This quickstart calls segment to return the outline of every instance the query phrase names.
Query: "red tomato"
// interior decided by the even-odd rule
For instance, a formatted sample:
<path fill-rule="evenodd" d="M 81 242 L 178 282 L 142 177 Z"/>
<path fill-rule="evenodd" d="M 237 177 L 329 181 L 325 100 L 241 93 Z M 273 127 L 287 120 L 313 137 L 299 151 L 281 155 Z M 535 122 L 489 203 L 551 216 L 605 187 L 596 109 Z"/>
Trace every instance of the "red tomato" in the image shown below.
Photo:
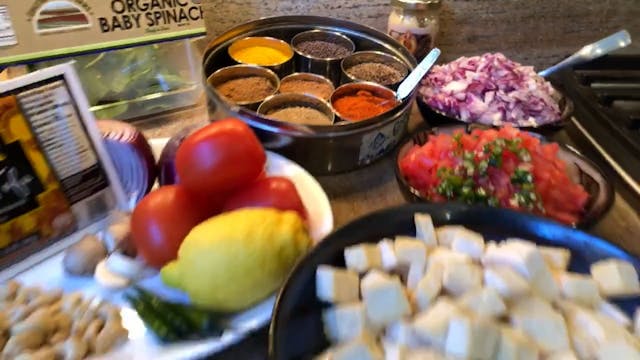
<path fill-rule="evenodd" d="M 179 147 L 176 154 L 176 169 L 181 182 L 189 191 L 199 195 L 206 194 L 221 194 L 241 188 L 253 182 L 263 170 L 266 162 L 266 154 L 258 139 L 250 128 L 241 120 L 230 118 L 217 121 L 198 130 L 186 138 Z"/>
<path fill-rule="evenodd" d="M 288 179 L 284 177 L 266 177 L 255 182 L 229 197 L 223 207 L 223 211 L 227 211 L 247 207 L 269 207 L 284 210 L 292 210 L 297 212 L 304 220 L 308 216 L 302 201 L 293 183 Z"/>
<path fill-rule="evenodd" d="M 131 235 L 138 252 L 149 265 L 159 268 L 177 257 L 178 250 L 183 240 L 193 227 L 213 215 L 209 205 L 203 206 L 185 189 L 180 185 L 167 185 L 151 192 L 140 201 L 133 211 L 131 221 Z"/>

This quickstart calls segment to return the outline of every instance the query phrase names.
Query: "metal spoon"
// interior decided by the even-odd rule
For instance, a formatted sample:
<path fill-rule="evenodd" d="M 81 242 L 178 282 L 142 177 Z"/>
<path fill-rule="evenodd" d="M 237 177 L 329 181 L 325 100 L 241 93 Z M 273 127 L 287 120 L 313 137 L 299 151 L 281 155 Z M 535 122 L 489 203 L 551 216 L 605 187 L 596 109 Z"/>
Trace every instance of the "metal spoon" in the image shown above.
<path fill-rule="evenodd" d="M 552 66 L 537 73 L 544 77 L 546 77 L 558 70 L 566 67 L 590 61 L 618 49 L 623 48 L 631 44 L 631 37 L 627 30 L 623 30 L 591 44 L 585 46 L 571 56 Z"/>
<path fill-rule="evenodd" d="M 418 65 L 402 82 L 399 86 L 396 92 L 396 98 L 399 102 L 403 100 L 410 95 L 410 94 L 429 70 L 433 66 L 440 55 L 441 51 L 437 48 L 433 48 L 427 55 Z"/>

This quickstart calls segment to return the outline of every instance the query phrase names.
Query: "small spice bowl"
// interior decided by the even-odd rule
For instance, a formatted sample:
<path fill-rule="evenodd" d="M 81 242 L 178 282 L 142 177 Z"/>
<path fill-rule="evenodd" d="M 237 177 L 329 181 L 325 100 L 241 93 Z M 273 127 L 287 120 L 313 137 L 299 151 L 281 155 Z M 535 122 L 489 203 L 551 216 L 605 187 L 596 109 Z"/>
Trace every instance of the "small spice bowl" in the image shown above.
<path fill-rule="evenodd" d="M 322 75 L 332 81 L 335 86 L 340 85 L 341 73 L 340 62 L 355 51 L 355 44 L 350 38 L 337 32 L 321 30 L 309 30 L 295 35 L 291 41 L 291 46 L 297 55 L 296 60 L 296 70 L 299 72 L 304 72 Z"/>
<path fill-rule="evenodd" d="M 393 56 L 379 51 L 361 51 L 353 54 L 342 60 L 341 65 L 342 83 L 361 81 L 367 81 L 377 83 L 392 89 L 396 90 L 401 82 L 408 75 L 409 70 L 405 63 Z"/>
<path fill-rule="evenodd" d="M 270 37 L 246 37 L 232 43 L 227 50 L 230 57 L 239 64 L 254 65 L 269 68 L 280 76 L 285 76 L 293 71 L 293 59 L 294 53 L 290 45 L 282 40 Z"/>
<path fill-rule="evenodd" d="M 207 81 L 208 85 L 214 88 L 226 101 L 246 108 L 255 111 L 263 100 L 277 92 L 280 84 L 279 77 L 272 71 L 263 67 L 248 65 L 235 65 L 222 68 L 216 71 L 208 77 Z M 268 82 L 260 81 L 260 78 L 268 80 Z M 235 95 L 233 92 L 239 92 Z"/>
<path fill-rule="evenodd" d="M 257 113 L 272 119 L 280 121 L 313 126 L 328 126 L 333 124 L 335 115 L 330 105 L 325 101 L 317 97 L 311 95 L 294 93 L 288 93 L 270 96 L 258 107 Z M 319 120 L 323 116 L 326 120 Z"/>
<path fill-rule="evenodd" d="M 371 82 L 358 82 L 343 84 L 335 90 L 331 97 L 331 106 L 339 119 L 350 122 L 360 122 L 377 118 L 397 107 L 400 103 L 396 98 L 395 92 L 381 85 Z M 343 101 L 349 98 L 348 102 Z"/>
<path fill-rule="evenodd" d="M 307 94 L 318 97 L 327 101 L 330 99 L 331 95 L 335 89 L 333 83 L 328 79 L 320 75 L 308 73 L 294 73 L 281 79 L 279 91 L 281 93 L 294 93 Z"/>

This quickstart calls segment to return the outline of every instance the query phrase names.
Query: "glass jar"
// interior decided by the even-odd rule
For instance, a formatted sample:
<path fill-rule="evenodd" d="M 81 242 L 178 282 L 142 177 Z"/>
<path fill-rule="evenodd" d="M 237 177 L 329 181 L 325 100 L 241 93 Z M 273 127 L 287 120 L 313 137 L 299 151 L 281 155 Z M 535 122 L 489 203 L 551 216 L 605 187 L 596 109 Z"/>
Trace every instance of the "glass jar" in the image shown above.
<path fill-rule="evenodd" d="M 419 61 L 434 47 L 437 34 L 439 30 L 439 12 L 441 5 L 441 0 L 391 0 L 392 10 L 388 20 L 388 26 L 387 33 L 392 37 L 405 46 L 416 58 Z"/>

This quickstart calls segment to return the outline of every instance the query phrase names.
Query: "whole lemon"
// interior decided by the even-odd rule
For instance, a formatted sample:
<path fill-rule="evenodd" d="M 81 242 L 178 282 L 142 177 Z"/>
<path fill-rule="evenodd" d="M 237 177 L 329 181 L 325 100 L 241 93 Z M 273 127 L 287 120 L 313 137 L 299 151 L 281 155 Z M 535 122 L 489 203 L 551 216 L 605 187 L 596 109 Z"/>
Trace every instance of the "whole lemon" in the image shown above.
<path fill-rule="evenodd" d="M 161 271 L 161 276 L 164 283 L 172 287 L 179 288 L 187 293 L 194 304 L 221 312 L 230 312 L 244 309 L 267 297 L 279 287 L 298 258 L 308 250 L 312 243 L 304 223 L 298 214 L 292 211 L 284 211 L 268 208 L 246 208 L 225 213 L 209 219 L 193 228 L 180 246 L 177 259 L 164 266 Z"/>

